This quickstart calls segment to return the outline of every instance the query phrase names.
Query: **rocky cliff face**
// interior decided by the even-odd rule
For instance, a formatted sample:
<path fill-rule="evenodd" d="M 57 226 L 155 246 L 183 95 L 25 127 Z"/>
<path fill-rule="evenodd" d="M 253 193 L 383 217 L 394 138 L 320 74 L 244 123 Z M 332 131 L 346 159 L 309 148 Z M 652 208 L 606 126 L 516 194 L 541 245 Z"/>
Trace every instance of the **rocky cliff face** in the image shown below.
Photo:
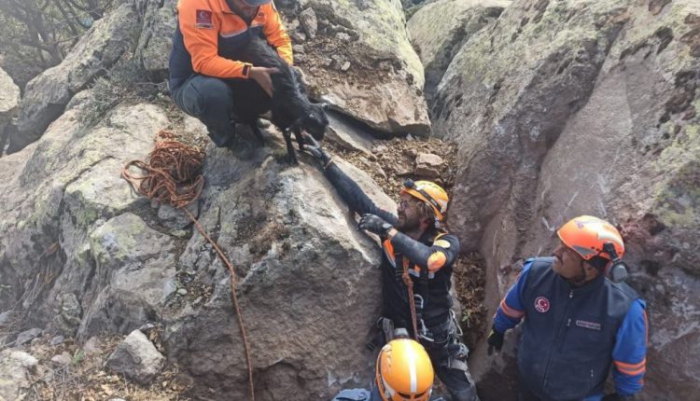
<path fill-rule="evenodd" d="M 670 380 L 660 371 L 681 354 L 693 355 L 695 351 L 682 345 L 698 334 L 692 314 L 673 312 L 698 308 L 696 267 L 699 254 L 693 238 L 699 229 L 697 181 L 698 173 L 698 95 L 696 90 L 700 63 L 697 52 L 698 7 L 694 2 L 601 1 L 561 2 L 541 1 L 514 1 L 494 24 L 482 30 L 468 42 L 451 62 L 441 82 L 432 108 L 436 135 L 457 140 L 464 163 L 460 167 L 451 218 L 466 245 L 480 249 L 490 264 L 487 304 L 493 309 L 515 275 L 501 268 L 527 256 L 550 253 L 556 243 L 554 229 L 570 218 L 584 213 L 601 216 L 617 224 L 625 235 L 633 276 L 630 282 L 649 302 L 651 320 L 649 373 L 643 399 L 686 398 L 698 389 L 700 382 L 679 371 L 680 380 Z M 493 362 L 480 349 L 472 356 L 476 369 L 485 373 Z"/>

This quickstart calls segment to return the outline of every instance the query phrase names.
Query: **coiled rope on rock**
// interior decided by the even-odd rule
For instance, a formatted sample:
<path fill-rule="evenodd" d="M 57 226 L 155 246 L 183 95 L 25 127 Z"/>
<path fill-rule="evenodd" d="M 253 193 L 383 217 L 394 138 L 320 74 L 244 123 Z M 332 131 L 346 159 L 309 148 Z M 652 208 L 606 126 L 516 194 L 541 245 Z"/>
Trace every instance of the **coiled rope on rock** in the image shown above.
<path fill-rule="evenodd" d="M 249 385 L 251 401 L 254 401 L 254 386 L 249 344 L 236 293 L 236 275 L 235 268 L 215 241 L 209 236 L 193 214 L 185 207 L 197 200 L 201 194 L 205 181 L 201 172 L 205 153 L 197 147 L 185 144 L 177 140 L 177 136 L 168 131 L 162 130 L 157 134 L 153 151 L 149 154 L 147 161 L 135 160 L 128 162 L 122 170 L 122 177 L 130 183 L 135 190 L 148 198 L 156 201 L 161 204 L 168 204 L 177 209 L 183 210 L 193 223 L 202 236 L 211 244 L 219 257 L 229 270 L 231 292 L 243 342 L 248 371 Z M 145 171 L 145 175 L 135 175 L 128 170 L 133 166 Z"/>

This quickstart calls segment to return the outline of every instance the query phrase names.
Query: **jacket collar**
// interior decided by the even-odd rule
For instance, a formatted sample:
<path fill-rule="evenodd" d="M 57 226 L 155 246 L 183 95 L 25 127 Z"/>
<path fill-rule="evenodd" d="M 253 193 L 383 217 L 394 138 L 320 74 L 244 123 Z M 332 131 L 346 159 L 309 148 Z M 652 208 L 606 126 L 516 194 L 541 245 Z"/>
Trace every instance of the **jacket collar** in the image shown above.
<path fill-rule="evenodd" d="M 596 278 L 588 282 L 581 286 L 577 287 L 573 286 L 569 283 L 563 278 L 561 276 L 557 275 L 560 280 L 565 283 L 568 289 L 575 295 L 582 295 L 594 292 L 600 288 L 601 288 L 604 283 L 606 278 L 605 278 L 604 274 L 599 274 Z"/>

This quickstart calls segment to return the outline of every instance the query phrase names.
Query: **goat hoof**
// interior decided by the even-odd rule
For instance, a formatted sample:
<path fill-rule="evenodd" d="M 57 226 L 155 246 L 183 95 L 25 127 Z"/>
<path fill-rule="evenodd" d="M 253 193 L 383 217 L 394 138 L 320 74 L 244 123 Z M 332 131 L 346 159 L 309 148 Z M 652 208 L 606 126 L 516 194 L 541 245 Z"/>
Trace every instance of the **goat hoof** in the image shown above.
<path fill-rule="evenodd" d="M 289 154 L 288 157 L 288 163 L 291 165 L 299 165 L 299 163 L 298 159 L 295 154 Z"/>

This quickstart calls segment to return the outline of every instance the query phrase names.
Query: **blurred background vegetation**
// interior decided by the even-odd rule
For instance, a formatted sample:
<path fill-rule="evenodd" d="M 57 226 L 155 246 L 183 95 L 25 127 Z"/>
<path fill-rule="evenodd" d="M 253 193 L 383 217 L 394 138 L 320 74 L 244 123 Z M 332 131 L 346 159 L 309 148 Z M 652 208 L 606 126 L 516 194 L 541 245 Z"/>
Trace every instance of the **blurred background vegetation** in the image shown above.
<path fill-rule="evenodd" d="M 115 1 L 111 0 L 0 0 L 0 65 L 13 79 L 22 91 L 30 80 L 44 70 L 60 63 L 71 48 L 85 31 L 89 29 L 96 20 L 100 19 Z"/>

